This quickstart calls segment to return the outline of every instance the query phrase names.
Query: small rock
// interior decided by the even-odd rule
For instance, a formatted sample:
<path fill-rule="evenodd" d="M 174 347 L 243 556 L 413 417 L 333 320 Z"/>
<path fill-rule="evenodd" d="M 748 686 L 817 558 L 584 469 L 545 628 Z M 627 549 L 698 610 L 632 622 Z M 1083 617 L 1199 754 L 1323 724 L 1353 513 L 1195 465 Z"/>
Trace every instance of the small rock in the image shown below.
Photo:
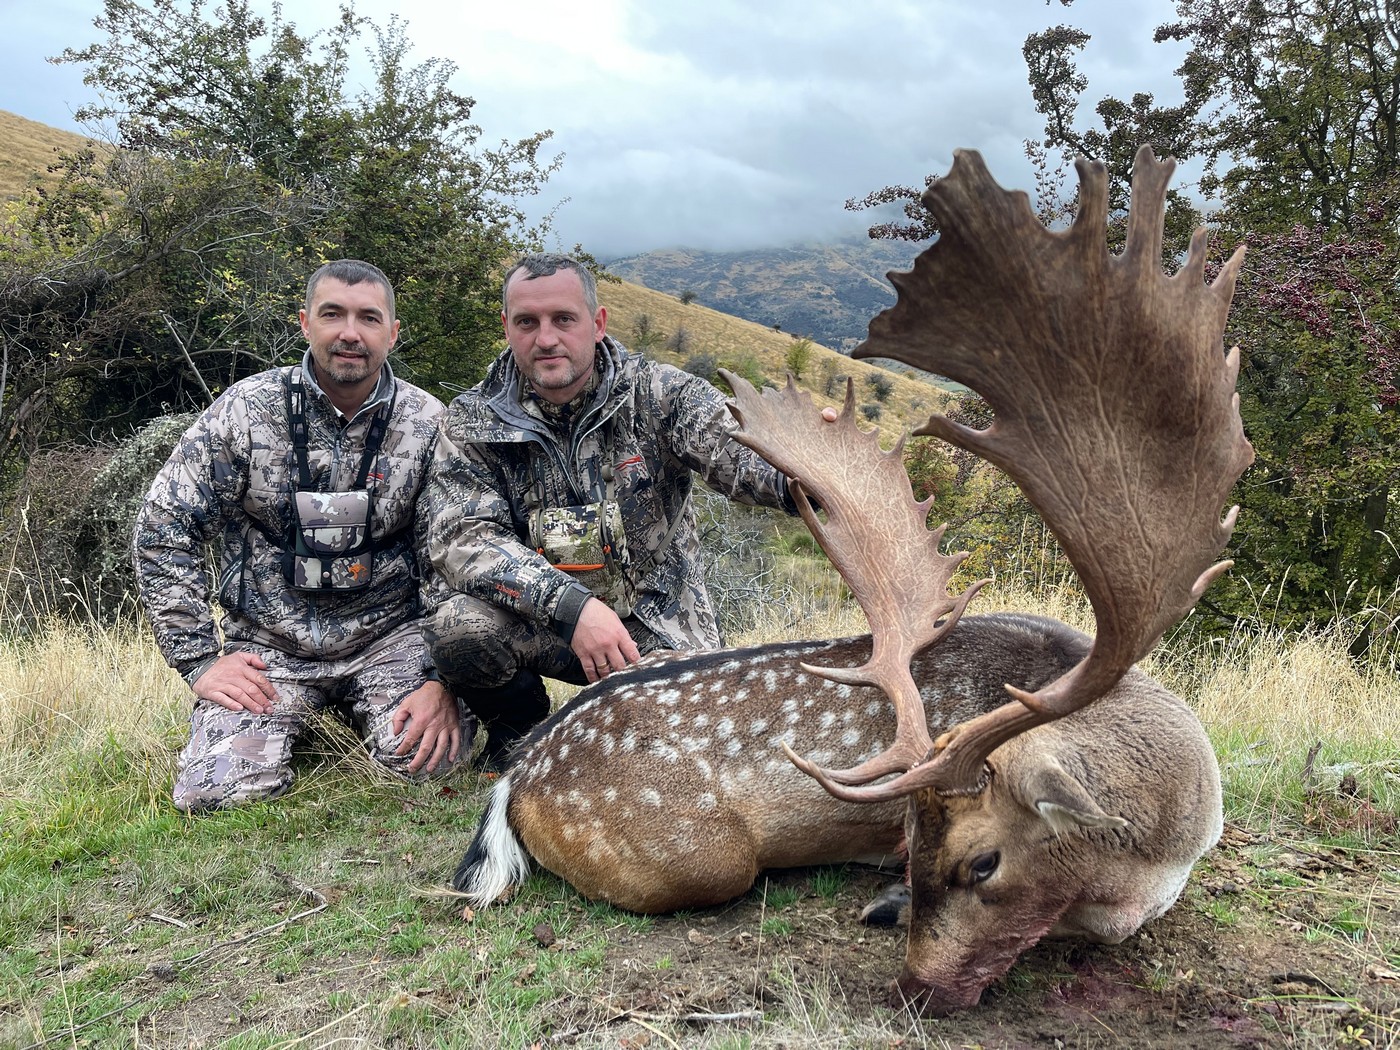
<path fill-rule="evenodd" d="M 541 947 L 548 948 L 552 946 L 557 940 L 555 932 L 550 924 L 542 922 L 535 926 L 532 933 L 536 941 Z"/>

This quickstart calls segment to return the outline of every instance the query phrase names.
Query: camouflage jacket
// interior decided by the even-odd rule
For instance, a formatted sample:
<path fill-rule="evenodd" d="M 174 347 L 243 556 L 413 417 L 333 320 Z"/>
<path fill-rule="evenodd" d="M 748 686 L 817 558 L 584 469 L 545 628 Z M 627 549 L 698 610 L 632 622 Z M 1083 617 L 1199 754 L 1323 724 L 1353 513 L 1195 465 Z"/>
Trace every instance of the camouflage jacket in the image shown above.
<path fill-rule="evenodd" d="M 220 553 L 217 599 L 223 611 L 222 632 L 227 642 L 250 641 L 306 658 L 349 656 L 423 612 L 419 595 L 424 535 L 415 518 L 416 503 L 431 459 L 442 403 L 425 391 L 395 378 L 386 363 L 374 393 L 350 421 L 341 416 L 313 380 L 308 355 L 303 361 L 309 468 L 315 485 L 323 491 L 350 490 L 358 473 L 371 421 L 380 406 L 392 402 L 392 413 L 367 484 L 373 498 L 371 534 L 381 547 L 374 552 L 370 584 L 359 590 L 304 593 L 288 586 L 281 553 L 292 532 L 292 491 L 298 477 L 285 398 L 287 368 L 272 369 L 234 384 L 187 430 L 152 485 L 134 531 L 133 558 L 140 597 L 164 658 L 192 684 L 222 651 L 211 608 L 210 573 L 204 564 L 206 544 L 216 543 Z"/>
<path fill-rule="evenodd" d="M 441 600 L 443 587 L 489 601 L 569 637 L 590 592 L 527 545 L 532 506 L 559 507 L 592 503 L 605 495 L 604 466 L 610 464 L 631 562 L 634 615 L 676 649 L 717 648 L 721 639 L 704 583 L 692 493 L 694 471 L 708 486 L 740 503 L 793 509 L 784 476 L 731 438 L 735 424 L 719 391 L 702 378 L 632 355 L 609 337 L 599 344 L 597 382 L 569 426 L 552 423 L 529 393 L 509 349 L 496 359 L 483 382 L 455 399 L 446 411 L 424 502 L 429 519 L 429 548 Z"/>

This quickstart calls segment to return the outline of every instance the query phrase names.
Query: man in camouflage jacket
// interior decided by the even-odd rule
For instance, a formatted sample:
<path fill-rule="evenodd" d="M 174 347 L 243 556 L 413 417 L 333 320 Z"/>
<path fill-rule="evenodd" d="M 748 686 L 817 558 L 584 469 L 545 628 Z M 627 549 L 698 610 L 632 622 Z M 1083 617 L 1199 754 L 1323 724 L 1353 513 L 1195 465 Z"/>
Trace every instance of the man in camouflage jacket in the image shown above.
<path fill-rule="evenodd" d="M 443 404 L 426 392 L 395 378 L 385 359 L 398 333 L 392 288 L 381 270 L 356 260 L 339 260 L 320 268 L 309 280 L 300 322 L 309 347 L 300 366 L 273 369 L 233 384 L 185 433 L 150 489 L 133 534 L 134 563 L 140 596 L 162 653 L 195 692 L 190 740 L 181 753 L 173 792 L 176 807 L 188 812 L 278 795 L 291 784 L 290 749 L 314 711 L 334 704 L 348 711 L 378 762 L 414 779 L 450 769 L 472 737 L 453 697 L 435 676 L 422 637 L 421 526 L 415 534 L 416 504 L 429 464 Z M 224 617 L 216 630 L 204 551 L 213 542 L 220 551 L 217 600 Z M 320 542 L 316 557 L 297 557 L 298 520 Z M 293 404 L 304 433 L 307 478 L 303 479 L 293 438 Z M 351 535 L 364 541 L 358 558 L 337 556 L 354 545 Z"/>
<path fill-rule="evenodd" d="M 606 335 L 606 310 L 598 306 L 592 274 L 568 256 L 542 255 L 526 257 L 505 276 L 502 318 L 510 347 L 494 362 L 482 383 L 453 400 L 444 417 L 426 495 L 430 552 L 439 585 L 427 638 L 437 669 L 491 731 L 484 757 L 488 766 L 499 765 L 504 751 L 549 711 L 541 675 L 580 683 L 597 681 L 655 649 L 707 650 L 721 645 L 715 615 L 705 588 L 692 498 L 693 473 L 736 502 L 795 510 L 782 474 L 731 438 L 735 425 L 721 394 L 703 378 L 632 355 Z M 551 528 L 578 542 L 552 544 Z"/>

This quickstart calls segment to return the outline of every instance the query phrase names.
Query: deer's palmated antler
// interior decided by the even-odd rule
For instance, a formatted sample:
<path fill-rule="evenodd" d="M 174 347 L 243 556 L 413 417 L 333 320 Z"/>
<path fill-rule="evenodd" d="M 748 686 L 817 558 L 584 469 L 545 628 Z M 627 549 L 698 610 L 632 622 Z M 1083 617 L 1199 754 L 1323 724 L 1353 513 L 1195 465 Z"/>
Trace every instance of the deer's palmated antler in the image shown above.
<path fill-rule="evenodd" d="M 1184 266 L 1172 277 L 1160 270 L 1165 194 L 1175 162 L 1157 160 L 1145 146 L 1136 155 L 1126 248 L 1115 258 L 1106 249 L 1107 181 L 1104 165 L 1079 160 L 1080 206 L 1071 229 L 1053 233 L 1036 221 L 1025 193 L 1003 191 L 991 178 L 978 153 L 959 150 L 949 175 L 930 186 L 922 201 L 938 217 L 942 234 L 906 274 L 891 274 L 899 301 L 872 321 L 868 337 L 853 356 L 893 358 L 966 384 L 988 400 L 996 419 L 986 431 L 973 431 L 936 414 L 922 430 L 974 452 L 1008 472 L 1036 507 L 1074 564 L 1095 612 L 1098 635 L 1086 660 L 1032 695 L 1007 685 L 1015 700 L 941 736 L 935 759 L 898 781 L 902 792 L 929 785 L 949 793 L 976 789 L 986 757 L 1004 741 L 1029 727 L 1067 714 L 1102 696 L 1185 613 L 1229 563 L 1212 564 L 1232 532 L 1236 510 L 1219 516 L 1228 492 L 1254 455 L 1242 431 L 1234 385 L 1239 365 L 1238 348 L 1225 354 L 1221 336 L 1243 250 L 1235 252 L 1211 286 L 1204 285 L 1205 230 L 1197 230 Z M 840 797 L 885 798 L 891 783 Z"/>
<path fill-rule="evenodd" d="M 825 421 L 809 395 L 798 390 L 790 376 L 785 390 L 757 392 L 747 381 L 723 371 L 736 396 L 730 407 L 741 425 L 735 436 L 787 475 L 803 518 L 862 606 L 872 630 L 873 648 L 868 663 L 856 668 L 803 667 L 837 682 L 880 687 L 895 705 L 899 723 L 895 742 L 881 755 L 849 770 L 825 771 L 794 757 L 800 767 L 834 789 L 833 781 L 859 785 L 925 761 L 932 747 L 919 692 L 908 667 L 912 656 L 950 630 L 981 582 L 955 597 L 947 593 L 948 581 L 966 554 L 944 556 L 938 549 L 944 529 L 930 531 L 926 525 L 929 503 L 915 501 L 902 458 L 903 440 L 890 453 L 879 450 L 877 430 L 862 434 L 854 422 L 854 390 L 849 380 L 843 412 L 835 422 Z M 825 523 L 814 512 L 808 492 L 826 513 Z"/>

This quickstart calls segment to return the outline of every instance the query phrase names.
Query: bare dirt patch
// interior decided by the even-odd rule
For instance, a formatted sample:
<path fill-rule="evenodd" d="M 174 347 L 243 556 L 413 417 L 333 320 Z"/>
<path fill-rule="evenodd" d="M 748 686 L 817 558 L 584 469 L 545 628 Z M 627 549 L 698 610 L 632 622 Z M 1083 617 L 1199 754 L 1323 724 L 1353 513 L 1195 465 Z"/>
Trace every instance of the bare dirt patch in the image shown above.
<path fill-rule="evenodd" d="M 607 1024 L 617 1046 L 647 1035 L 627 1022 L 626 1010 L 651 1018 L 691 1015 L 740 1015 L 747 1011 L 823 1013 L 793 1006 L 813 997 L 834 1005 L 849 1038 L 812 1031 L 813 1045 L 935 1045 L 1008 1048 L 1143 1046 L 1170 1048 L 1308 1046 L 1400 1047 L 1400 979 L 1394 954 L 1400 950 L 1399 886 L 1384 874 L 1396 857 L 1275 847 L 1237 829 L 1229 829 L 1225 842 L 1202 864 L 1181 902 L 1166 915 L 1118 947 L 1046 941 L 1024 956 L 1006 979 L 989 989 L 978 1008 L 944 1019 L 914 1019 L 889 1004 L 887 986 L 900 969 L 905 945 L 902 931 L 861 928 L 855 919 L 861 905 L 890 881 L 886 874 L 854 868 L 834 896 L 813 891 L 810 871 L 777 872 L 751 894 L 722 909 L 659 919 L 651 929 L 612 938 L 600 984 L 603 1013 L 561 1016 L 555 1039 L 567 1043 L 570 1029 L 590 1043 Z M 1337 926 L 1353 903 L 1365 909 L 1365 927 Z M 1272 855 L 1262 868 L 1250 855 L 1258 850 Z M 774 898 L 791 900 L 775 911 Z"/>

